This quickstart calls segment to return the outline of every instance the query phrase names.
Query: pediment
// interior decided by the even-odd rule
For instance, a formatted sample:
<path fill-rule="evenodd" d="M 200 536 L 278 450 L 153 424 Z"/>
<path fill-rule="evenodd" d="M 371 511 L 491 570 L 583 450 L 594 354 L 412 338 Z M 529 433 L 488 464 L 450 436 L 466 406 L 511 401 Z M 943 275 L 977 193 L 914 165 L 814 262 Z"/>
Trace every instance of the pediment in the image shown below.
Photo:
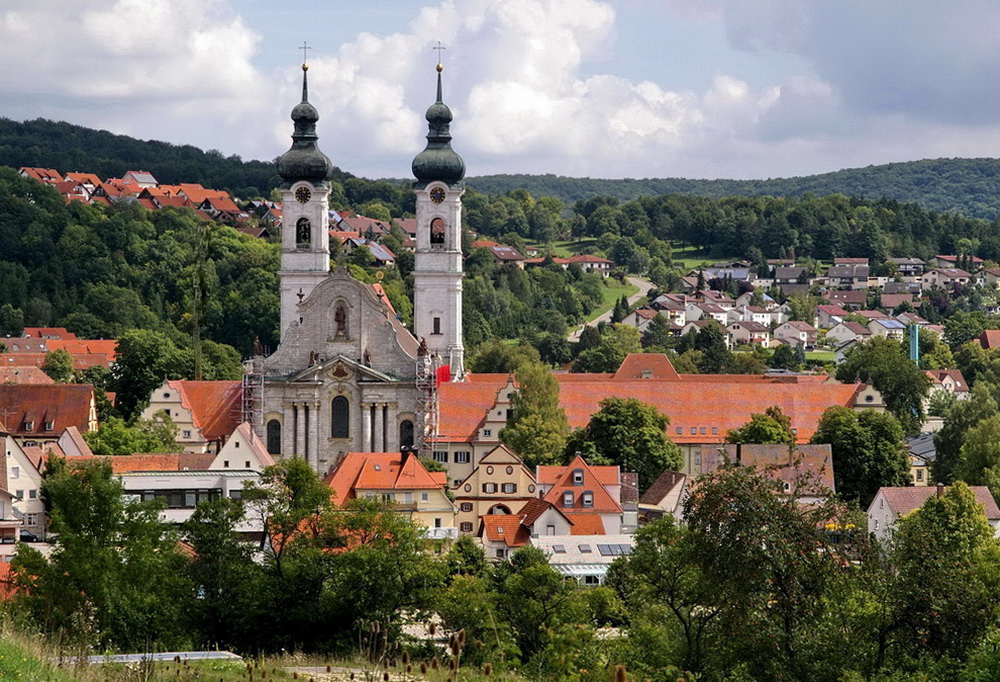
<path fill-rule="evenodd" d="M 386 383 L 399 381 L 396 378 L 367 366 L 357 360 L 338 354 L 332 358 L 318 362 L 290 377 L 290 381 L 295 382 L 330 381 L 338 381 L 342 382 L 353 381 Z"/>

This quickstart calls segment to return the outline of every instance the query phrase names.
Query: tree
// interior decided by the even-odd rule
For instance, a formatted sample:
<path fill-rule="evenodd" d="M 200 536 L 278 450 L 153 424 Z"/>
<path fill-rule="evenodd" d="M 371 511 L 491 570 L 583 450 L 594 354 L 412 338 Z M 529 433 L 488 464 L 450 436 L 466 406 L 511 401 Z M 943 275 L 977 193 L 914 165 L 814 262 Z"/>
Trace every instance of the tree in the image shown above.
<path fill-rule="evenodd" d="M 954 479 L 973 485 L 987 485 L 994 496 L 1000 495 L 1000 414 L 994 414 L 968 429 L 952 474 Z"/>
<path fill-rule="evenodd" d="M 642 335 L 641 342 L 643 348 L 648 350 L 653 349 L 664 351 L 673 345 L 673 339 L 668 318 L 664 315 L 658 315 L 651 319 Z"/>
<path fill-rule="evenodd" d="M 161 384 L 165 378 L 173 379 L 186 378 L 193 369 L 193 359 L 189 353 L 181 350 L 163 333 L 145 329 L 137 329 L 125 333 L 118 341 L 115 366 L 112 372 L 112 388 L 117 394 L 116 405 L 127 422 L 133 420 L 146 405 L 153 390 Z"/>
<path fill-rule="evenodd" d="M 844 361 L 837 369 L 836 378 L 841 381 L 848 382 L 860 381 L 872 384 L 882 395 L 886 407 L 899 421 L 906 433 L 917 433 L 924 418 L 923 402 L 929 390 L 931 379 L 910 360 L 901 344 L 887 338 L 878 337 L 857 345 L 849 351 Z"/>
<path fill-rule="evenodd" d="M 189 640 L 185 622 L 192 592 L 184 574 L 186 559 L 177 552 L 177 535 L 158 519 L 158 505 L 135 501 L 124 496 L 121 482 L 112 476 L 111 465 L 103 461 L 90 462 L 70 467 L 63 458 L 51 457 L 42 483 L 42 496 L 50 517 L 50 529 L 57 542 L 48 561 L 36 549 L 20 546 L 12 564 L 21 588 L 17 601 L 46 632 L 65 635 L 74 641 L 127 650 L 145 650 L 152 646 L 179 647 Z"/>
<path fill-rule="evenodd" d="M 61 348 L 47 352 L 41 366 L 42 371 L 58 383 L 70 383 L 74 379 L 73 362 L 72 357 L 67 350 Z"/>
<path fill-rule="evenodd" d="M 865 510 L 881 486 L 905 486 L 909 481 L 909 462 L 903 440 L 903 430 L 892 415 L 869 411 L 858 412 L 842 406 L 832 406 L 825 411 L 811 440 L 815 444 L 829 443 L 831 448 L 837 493 L 845 500 L 858 500 L 861 509 Z"/>
<path fill-rule="evenodd" d="M 514 375 L 518 389 L 512 396 L 513 420 L 499 432 L 500 440 L 519 455 L 528 467 L 533 468 L 540 464 L 555 464 L 563 453 L 569 428 L 564 409 L 559 404 L 559 385 L 548 369 L 539 363 L 527 363 L 518 368 Z"/>
<path fill-rule="evenodd" d="M 601 336 L 601 342 L 597 347 L 582 351 L 574 362 L 572 371 L 577 373 L 606 372 L 613 372 L 617 370 L 628 354 L 641 352 L 640 334 L 636 328 L 621 324 L 615 324 Z"/>
<path fill-rule="evenodd" d="M 655 407 L 636 399 L 611 397 L 601 401 L 599 411 L 592 415 L 587 425 L 573 433 L 567 442 L 567 459 L 576 451 L 592 452 L 598 456 L 592 460 L 596 464 L 617 464 L 624 471 L 634 471 L 638 473 L 640 491 L 644 491 L 665 470 L 679 470 L 682 465 L 680 449 L 666 435 L 669 418 L 659 413 Z"/>
<path fill-rule="evenodd" d="M 532 346 L 523 342 L 517 345 L 510 345 L 498 339 L 494 339 L 481 345 L 475 356 L 470 360 L 469 365 L 470 370 L 476 373 L 513 373 L 521 366 L 527 363 L 537 363 L 540 359 L 538 351 Z"/>
<path fill-rule="evenodd" d="M 135 426 L 128 426 L 123 419 L 113 416 L 108 417 L 100 426 L 98 430 L 87 432 L 83 436 L 95 455 L 127 455 L 139 453 L 164 453 L 177 452 L 179 448 L 176 440 L 178 428 L 167 413 L 160 411 L 154 420 L 138 420 Z"/>
<path fill-rule="evenodd" d="M 709 323 L 699 329 L 694 339 L 694 349 L 702 353 L 699 369 L 702 373 L 718 374 L 725 372 L 727 367 L 731 364 L 732 356 L 726 345 L 725 338 L 725 331 L 716 320 L 710 318 Z"/>
<path fill-rule="evenodd" d="M 943 426 L 934 436 L 936 455 L 932 467 L 935 482 L 949 484 L 955 479 L 954 472 L 960 461 L 961 451 L 970 430 L 980 423 L 997 414 L 998 406 L 988 387 L 983 384 L 977 384 L 973 389 L 969 399 L 955 402 L 945 413 Z"/>
<path fill-rule="evenodd" d="M 749 422 L 737 429 L 731 430 L 727 433 L 726 442 L 731 443 L 779 444 L 793 445 L 795 441 L 795 434 L 791 427 L 790 418 L 784 414 L 779 406 L 772 406 L 767 408 L 763 414 L 753 413 Z"/>

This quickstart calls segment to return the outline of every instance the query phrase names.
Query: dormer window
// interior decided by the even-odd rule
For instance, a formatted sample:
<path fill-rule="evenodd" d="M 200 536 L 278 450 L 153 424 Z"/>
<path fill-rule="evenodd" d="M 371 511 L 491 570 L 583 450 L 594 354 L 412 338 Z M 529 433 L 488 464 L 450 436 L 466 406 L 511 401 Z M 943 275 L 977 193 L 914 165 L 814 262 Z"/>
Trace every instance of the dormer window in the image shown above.
<path fill-rule="evenodd" d="M 23 430 L 26 431 L 32 431 L 34 427 L 33 421 L 25 421 L 24 424 Z"/>
<path fill-rule="evenodd" d="M 592 491 L 584 491 L 581 497 L 583 507 L 593 507 L 594 502 L 593 493 Z"/>
<path fill-rule="evenodd" d="M 565 507 L 572 508 L 574 505 L 574 496 L 571 491 L 567 491 L 563 493 L 562 506 Z"/>
<path fill-rule="evenodd" d="M 43 427 L 45 431 L 52 431 L 54 427 L 54 425 L 52 421 L 46 421 L 43 423 Z"/>
<path fill-rule="evenodd" d="M 573 485 L 584 485 L 584 475 L 582 469 L 575 469 L 572 473 Z"/>

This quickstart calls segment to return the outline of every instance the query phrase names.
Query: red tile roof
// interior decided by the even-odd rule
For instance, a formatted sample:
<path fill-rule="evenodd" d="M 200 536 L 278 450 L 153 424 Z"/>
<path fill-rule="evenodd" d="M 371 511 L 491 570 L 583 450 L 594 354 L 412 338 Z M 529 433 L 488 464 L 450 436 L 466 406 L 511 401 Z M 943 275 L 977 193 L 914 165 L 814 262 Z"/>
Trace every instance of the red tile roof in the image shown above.
<path fill-rule="evenodd" d="M 611 496 L 605 486 L 611 483 L 609 479 L 613 476 L 615 484 L 620 483 L 617 466 L 590 466 L 581 455 L 576 455 L 570 463 L 563 467 L 538 466 L 537 481 L 541 486 L 551 482 L 552 487 L 545 495 L 543 499 L 557 508 L 575 523 L 578 513 L 621 513 L 620 503 Z M 593 505 L 586 507 L 582 507 L 582 495 L 585 491 L 593 494 Z M 570 508 L 562 504 L 565 491 L 573 494 L 574 506 Z M 574 484 L 574 474 L 575 470 L 583 470 L 583 484 Z"/>
<path fill-rule="evenodd" d="M 441 489 L 447 485 L 447 472 L 428 472 L 417 456 L 408 455 L 404 458 L 401 453 L 362 453 L 354 452 L 347 454 L 325 480 L 334 493 L 335 501 L 342 502 L 357 498 L 357 491 L 416 490 Z"/>
<path fill-rule="evenodd" d="M 906 515 L 921 507 L 928 499 L 936 494 L 937 490 L 936 486 L 925 486 L 921 487 L 883 487 L 879 489 L 876 500 L 879 494 L 884 495 L 886 502 L 898 518 Z M 969 486 L 977 501 L 983 505 L 986 517 L 991 520 L 1000 520 L 1000 509 L 987 486 Z"/>
<path fill-rule="evenodd" d="M 725 460 L 721 451 L 723 447 L 730 462 L 736 462 L 738 452 L 740 464 L 756 467 L 793 486 L 804 476 L 810 477 L 808 483 L 815 483 L 835 492 L 834 472 L 830 444 L 803 444 L 792 449 L 785 445 L 757 444 L 743 444 L 738 448 L 733 443 L 722 446 L 702 447 L 701 452 L 701 473 L 710 473 L 719 468 Z"/>
<path fill-rule="evenodd" d="M 183 406 L 191 412 L 194 424 L 201 432 L 206 441 L 225 439 L 240 425 L 242 418 L 242 386 L 240 381 L 207 381 L 173 380 L 168 382 L 180 395 Z"/>
<path fill-rule="evenodd" d="M 519 547 L 525 545 L 530 535 L 527 529 L 522 523 L 522 515 L 485 515 L 481 517 L 482 523 L 482 533 L 488 541 L 503 542 L 509 547 Z"/>
<path fill-rule="evenodd" d="M 570 535 L 605 535 L 605 529 L 602 517 L 599 513 L 575 513 L 567 515 L 572 524 L 570 531 Z"/>
<path fill-rule="evenodd" d="M 69 426 L 76 426 L 82 434 L 90 430 L 92 411 L 94 404 L 94 391 L 92 385 L 76 384 L 1 384 L 0 389 L 0 414 L 4 415 L 8 431 L 14 436 L 31 436 L 48 435 L 54 438 Z M 51 424 L 51 429 L 45 430 L 45 424 Z"/>
<path fill-rule="evenodd" d="M 37 366 L 0 366 L 0 384 L 53 384 L 56 382 Z"/>
<path fill-rule="evenodd" d="M 111 464 L 112 472 L 116 474 L 147 472 L 207 471 L 215 458 L 215 454 L 203 453 L 183 453 L 149 454 L 138 453 L 129 455 L 101 456 L 97 455 L 73 457 L 69 461 L 74 464 L 98 460 L 104 460 Z"/>
<path fill-rule="evenodd" d="M 632 371 L 650 362 L 654 373 L 653 379 L 617 378 L 611 374 L 554 374 L 560 388 L 559 402 L 565 410 L 571 428 L 583 427 L 600 408 L 600 401 L 609 397 L 634 398 L 653 405 L 671 420 L 667 435 L 677 443 L 721 442 L 728 430 L 740 427 L 755 413 L 763 413 L 766 408 L 776 404 L 789 416 L 801 442 L 807 442 L 811 437 L 823 412 L 832 405 L 852 407 L 860 384 L 840 384 L 822 376 L 698 375 L 657 376 L 656 372 L 666 373 L 667 356 L 656 357 L 626 358 L 622 367 Z M 479 426 L 510 377 L 505 374 L 470 375 L 466 382 L 448 382 L 441 385 L 439 391 L 439 442 L 468 442 L 474 438 Z"/>

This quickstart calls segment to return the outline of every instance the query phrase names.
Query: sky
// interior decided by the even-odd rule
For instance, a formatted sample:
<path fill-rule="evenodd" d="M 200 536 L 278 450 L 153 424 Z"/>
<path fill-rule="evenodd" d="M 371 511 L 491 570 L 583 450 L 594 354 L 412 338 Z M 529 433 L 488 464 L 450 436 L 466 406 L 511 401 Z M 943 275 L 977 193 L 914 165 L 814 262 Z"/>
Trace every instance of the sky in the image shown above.
<path fill-rule="evenodd" d="M 425 110 L 434 101 L 438 40 L 442 43 L 444 99 L 454 112 L 453 147 L 465 158 L 468 174 L 543 173 L 594 178 L 659 177 L 752 179 L 809 175 L 847 168 L 926 158 L 1000 156 L 1000 4 L 994 0 L 663 0 L 363 0 L 0 0 L 0 116 L 21 120 L 43 117 L 134 136 L 217 150 L 246 159 L 274 160 L 290 145 L 290 110 L 301 98 L 302 43 L 308 43 L 310 101 L 319 109 L 319 147 L 343 170 L 365 177 L 410 177 L 410 161 L 425 146 Z"/>

